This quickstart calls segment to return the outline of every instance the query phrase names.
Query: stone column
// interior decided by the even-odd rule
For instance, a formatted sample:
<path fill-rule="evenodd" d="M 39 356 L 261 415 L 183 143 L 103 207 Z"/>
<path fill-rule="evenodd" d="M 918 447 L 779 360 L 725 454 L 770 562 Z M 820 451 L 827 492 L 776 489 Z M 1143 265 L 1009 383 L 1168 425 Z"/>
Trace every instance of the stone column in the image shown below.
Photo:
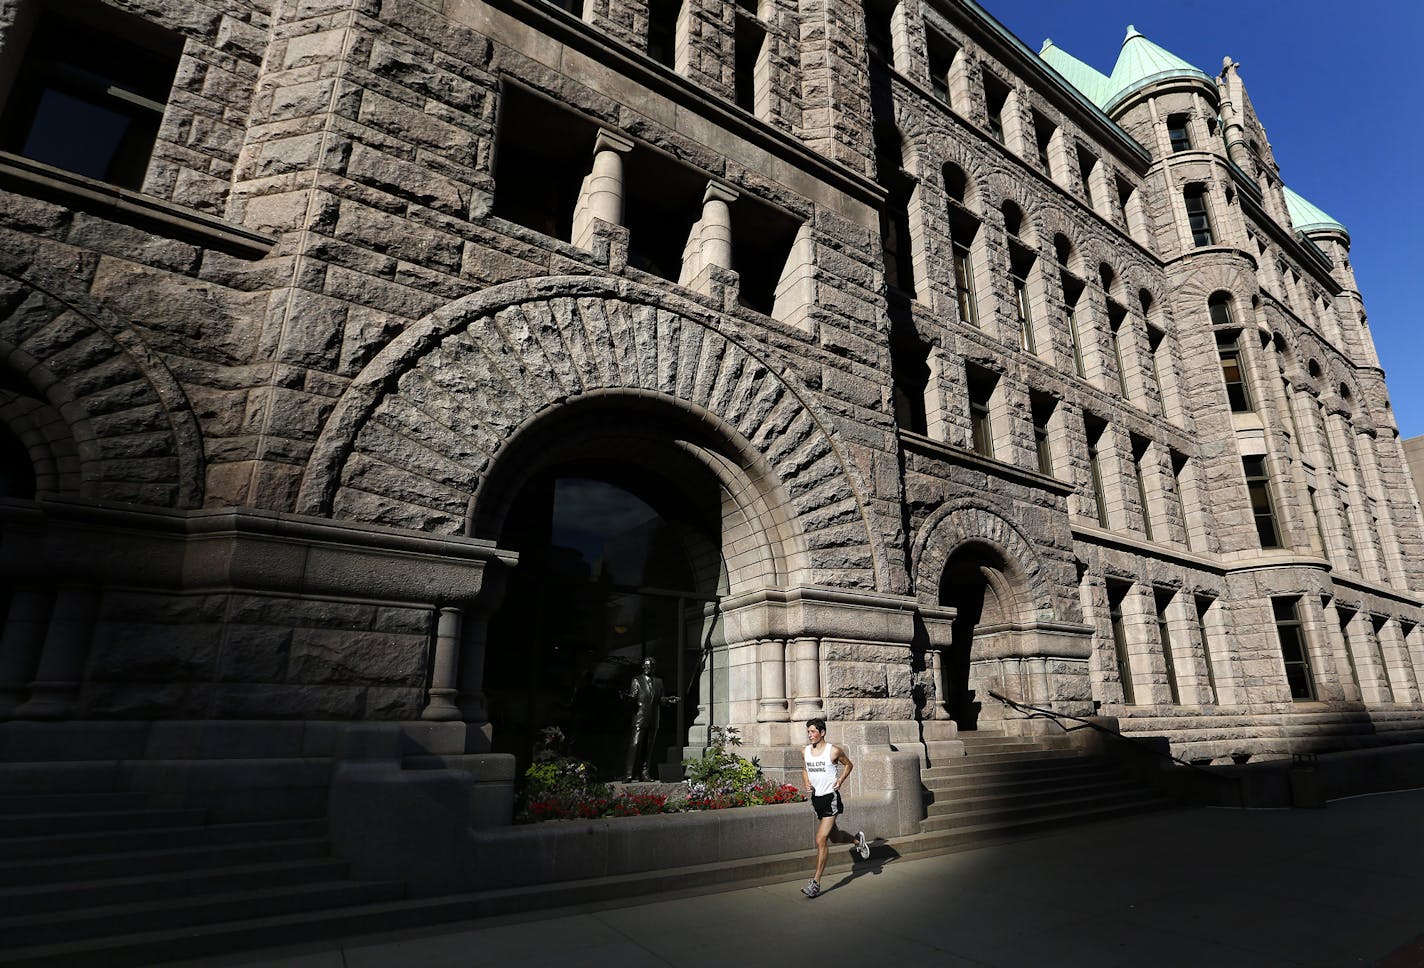
<path fill-rule="evenodd" d="M 1376 635 L 1386 668 L 1396 703 L 1405 704 L 1414 704 L 1420 701 L 1419 685 L 1409 655 L 1408 650 L 1397 619 L 1389 618 L 1377 629 Z"/>
<path fill-rule="evenodd" d="M 1334 681 L 1337 685 L 1339 697 L 1345 700 L 1358 702 L 1363 699 L 1357 670 L 1350 652 L 1350 644 L 1347 640 L 1340 621 L 1340 611 L 1333 603 L 1321 604 L 1320 613 L 1324 634 L 1323 641 L 1328 644 L 1328 651 L 1334 667 Z M 1301 609 L 1309 615 L 1315 611 L 1313 596 L 1303 596 Z M 1320 698 L 1326 698 L 1323 692 L 1317 688 Z M 1317 676 L 1318 687 L 1323 677 Z"/>
<path fill-rule="evenodd" d="M 56 594 L 34 681 L 30 683 L 30 699 L 15 712 L 17 718 L 40 719 L 61 719 L 73 717 L 84 667 L 93 633 L 99 602 L 99 591 L 94 585 L 62 586 Z"/>
<path fill-rule="evenodd" d="M 763 639 L 758 644 L 758 662 L 760 693 L 757 722 L 787 722 L 790 718 L 789 706 L 785 693 L 787 679 L 786 670 L 786 642 L 780 639 Z"/>
<path fill-rule="evenodd" d="M 483 676 L 489 619 L 494 609 L 471 609 L 462 617 L 462 638 L 457 661 L 458 675 L 458 695 L 457 704 L 463 719 L 468 723 L 467 742 L 479 744 L 479 736 L 484 735 L 484 750 L 466 746 L 469 752 L 486 752 L 492 734 L 486 697 L 483 691 Z"/>
<path fill-rule="evenodd" d="M 458 695 L 456 680 L 459 660 L 462 625 L 462 610 L 457 608 L 443 608 L 439 610 L 434 642 L 434 654 L 431 683 L 428 693 L 428 702 L 421 715 L 422 720 L 451 721 L 461 719 L 462 713 L 455 701 Z"/>
<path fill-rule="evenodd" d="M 714 266 L 728 270 L 732 269 L 732 232 L 730 206 L 738 197 L 738 193 L 726 186 L 714 182 L 709 184 L 704 192 L 700 239 L 700 254 L 703 267 Z"/>
<path fill-rule="evenodd" d="M 591 172 L 584 179 L 573 219 L 571 244 L 590 251 L 594 243 L 594 231 L 599 222 L 615 225 L 623 225 L 624 198 L 623 155 L 632 150 L 633 141 L 606 130 L 600 130 L 596 138 Z"/>
<path fill-rule="evenodd" d="M 50 594 L 41 588 L 30 586 L 18 586 L 12 593 L 0 641 L 0 721 L 13 717 L 26 698 L 30 682 L 35 676 L 38 661 L 48 628 L 52 604 Z"/>
<path fill-rule="evenodd" d="M 801 721 L 822 716 L 824 712 L 824 704 L 821 692 L 819 639 L 811 637 L 802 637 L 789 642 L 789 652 L 793 668 L 793 680 L 795 684 L 794 704 L 789 717 L 792 721 Z"/>

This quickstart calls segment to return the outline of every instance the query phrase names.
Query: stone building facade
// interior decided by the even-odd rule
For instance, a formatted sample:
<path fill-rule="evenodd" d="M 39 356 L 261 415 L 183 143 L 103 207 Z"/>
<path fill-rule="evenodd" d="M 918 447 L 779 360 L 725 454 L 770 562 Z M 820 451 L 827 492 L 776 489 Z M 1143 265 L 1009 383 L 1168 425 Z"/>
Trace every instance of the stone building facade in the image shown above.
<path fill-rule="evenodd" d="M 1131 31 L 1110 77 L 1049 44 L 1036 54 L 968 0 L 582 0 L 193 0 L 0 3 L 0 449 L 0 564 L 5 580 L 0 716 L 11 720 L 461 723 L 460 749 L 527 757 L 539 729 L 558 725 L 588 757 L 613 770 L 626 715 L 617 694 L 646 655 L 684 701 L 665 712 L 660 751 L 670 762 L 728 724 L 774 765 L 812 715 L 881 726 L 902 749 L 1014 718 L 990 693 L 1073 715 L 1115 716 L 1123 732 L 1167 737 L 1178 755 L 1204 761 L 1385 740 L 1424 727 L 1424 526 L 1357 291 L 1345 228 L 1287 189 L 1234 63 L 1212 78 Z"/>

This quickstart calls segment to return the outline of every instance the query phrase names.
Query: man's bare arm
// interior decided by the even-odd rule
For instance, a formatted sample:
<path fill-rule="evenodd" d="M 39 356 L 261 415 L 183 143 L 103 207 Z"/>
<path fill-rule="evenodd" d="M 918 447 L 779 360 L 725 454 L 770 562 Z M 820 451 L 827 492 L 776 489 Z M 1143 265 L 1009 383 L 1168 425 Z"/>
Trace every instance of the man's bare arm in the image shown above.
<path fill-rule="evenodd" d="M 842 765 L 842 769 L 835 785 L 835 789 L 839 789 L 841 785 L 850 775 L 854 768 L 854 764 L 846 754 L 844 750 L 839 747 L 834 747 L 833 762 L 838 762 Z"/>

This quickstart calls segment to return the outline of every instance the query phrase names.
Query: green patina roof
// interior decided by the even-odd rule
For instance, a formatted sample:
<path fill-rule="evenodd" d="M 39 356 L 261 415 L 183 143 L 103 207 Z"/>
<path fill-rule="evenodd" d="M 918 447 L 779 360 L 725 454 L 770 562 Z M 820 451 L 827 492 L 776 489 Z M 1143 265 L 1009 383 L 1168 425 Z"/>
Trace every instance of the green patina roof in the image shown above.
<path fill-rule="evenodd" d="M 1283 186 L 1284 194 L 1290 219 L 1294 228 L 1301 233 L 1307 233 L 1315 231 L 1337 231 L 1349 236 L 1348 231 L 1344 225 L 1287 187 Z"/>
<path fill-rule="evenodd" d="M 1125 98 L 1133 92 L 1160 80 L 1172 77 L 1193 77 L 1212 84 L 1211 78 L 1204 72 L 1150 41 L 1130 24 L 1109 82 L 1113 93 L 1104 106 L 1109 107 Z"/>
<path fill-rule="evenodd" d="M 1051 39 L 1045 39 L 1040 52 L 1040 57 L 1097 106 L 1101 108 L 1111 90 L 1108 77 L 1054 45 Z"/>
<path fill-rule="evenodd" d="M 1192 77 L 1211 83 L 1211 78 L 1205 73 L 1150 41 L 1130 25 L 1110 78 L 1053 44 L 1051 40 L 1045 40 L 1040 53 L 1041 58 L 1099 107 L 1106 110 L 1133 92 L 1159 80 L 1171 77 Z"/>

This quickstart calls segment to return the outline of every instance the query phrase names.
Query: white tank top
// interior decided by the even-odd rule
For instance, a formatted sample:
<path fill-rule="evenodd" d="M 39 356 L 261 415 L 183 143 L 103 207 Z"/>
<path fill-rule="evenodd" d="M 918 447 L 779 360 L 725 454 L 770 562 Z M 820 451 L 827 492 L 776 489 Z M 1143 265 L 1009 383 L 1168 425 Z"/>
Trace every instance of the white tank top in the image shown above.
<path fill-rule="evenodd" d="M 803 751 L 805 767 L 814 795 L 823 796 L 833 791 L 840 768 L 832 761 L 834 746 L 826 742 L 820 754 L 814 753 L 811 745 L 807 745 Z"/>

